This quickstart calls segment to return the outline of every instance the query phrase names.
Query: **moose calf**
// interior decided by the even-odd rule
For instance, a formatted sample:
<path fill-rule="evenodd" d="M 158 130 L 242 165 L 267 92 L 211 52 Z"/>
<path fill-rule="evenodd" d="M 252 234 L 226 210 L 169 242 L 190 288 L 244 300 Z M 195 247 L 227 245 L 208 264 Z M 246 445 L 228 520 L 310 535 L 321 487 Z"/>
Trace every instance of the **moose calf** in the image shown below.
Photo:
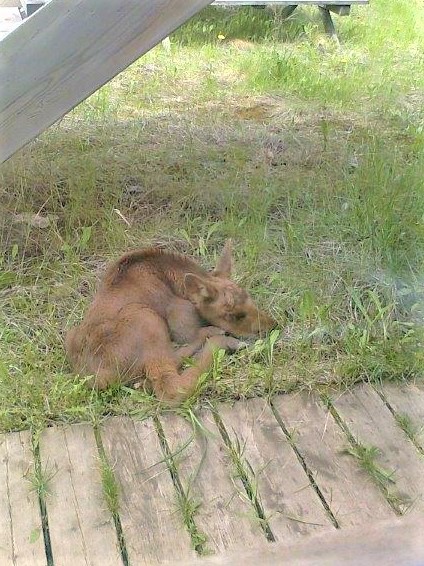
<path fill-rule="evenodd" d="M 93 375 L 93 385 L 101 390 L 116 382 L 130 383 L 146 377 L 158 398 L 170 403 L 179 403 L 193 391 L 199 377 L 212 365 L 214 349 L 236 350 L 241 342 L 224 332 L 240 337 L 253 335 L 270 330 L 276 323 L 271 317 L 257 307 L 247 292 L 230 280 L 232 264 L 231 242 L 227 241 L 214 272 L 207 272 L 188 257 L 155 248 L 144 249 L 127 253 L 109 267 L 82 323 L 68 332 L 65 341 L 66 351 L 75 371 L 81 374 Z M 184 358 L 195 355 L 196 364 L 180 371 Z M 172 340 L 180 345 L 179 349 L 174 350 Z"/>

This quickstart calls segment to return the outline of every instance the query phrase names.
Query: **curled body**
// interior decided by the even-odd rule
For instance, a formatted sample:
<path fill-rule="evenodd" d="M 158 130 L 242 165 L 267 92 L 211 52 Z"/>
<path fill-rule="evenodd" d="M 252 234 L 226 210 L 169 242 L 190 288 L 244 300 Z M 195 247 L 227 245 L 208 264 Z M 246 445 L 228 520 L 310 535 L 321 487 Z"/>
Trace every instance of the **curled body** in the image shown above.
<path fill-rule="evenodd" d="M 232 258 L 231 243 L 227 242 L 215 270 L 209 273 L 189 257 L 156 248 L 148 248 L 127 253 L 109 266 L 81 324 L 69 330 L 65 339 L 66 352 L 75 372 L 84 375 L 92 375 L 92 385 L 102 390 L 117 382 L 130 384 L 146 378 L 158 397 L 169 403 L 179 403 L 192 392 L 200 375 L 209 369 L 215 349 L 236 350 L 240 344 L 237 338 L 255 335 L 270 330 L 276 324 L 272 317 L 259 309 L 247 292 L 231 281 Z M 194 366 L 180 370 L 183 359 L 195 355 Z M 172 342 L 181 346 L 175 350 Z"/>

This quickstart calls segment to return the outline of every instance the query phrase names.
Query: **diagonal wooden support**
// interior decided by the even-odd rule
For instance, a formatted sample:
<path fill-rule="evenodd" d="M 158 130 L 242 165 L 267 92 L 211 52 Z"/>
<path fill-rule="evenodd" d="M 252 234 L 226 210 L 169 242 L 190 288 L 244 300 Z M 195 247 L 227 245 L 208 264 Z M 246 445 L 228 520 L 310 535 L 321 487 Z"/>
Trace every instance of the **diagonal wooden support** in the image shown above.
<path fill-rule="evenodd" d="M 0 163 L 6 159 L 134 61 L 153 47 L 212 0 L 52 0 L 0 42 Z"/>

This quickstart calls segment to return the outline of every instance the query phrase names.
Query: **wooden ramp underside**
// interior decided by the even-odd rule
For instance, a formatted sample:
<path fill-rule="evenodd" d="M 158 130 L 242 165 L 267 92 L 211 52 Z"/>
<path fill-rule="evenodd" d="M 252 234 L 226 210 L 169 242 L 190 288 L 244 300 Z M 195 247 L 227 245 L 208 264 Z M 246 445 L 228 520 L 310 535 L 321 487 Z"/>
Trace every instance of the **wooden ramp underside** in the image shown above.
<path fill-rule="evenodd" d="M 305 393 L 279 396 L 270 401 L 254 399 L 199 412 L 192 423 L 172 413 L 140 421 L 124 417 L 107 418 L 95 433 L 91 425 L 53 426 L 44 431 L 36 447 L 28 432 L 0 435 L 0 564 L 22 566 L 48 564 L 101 566 L 173 564 L 262 564 L 319 565 L 323 564 L 386 565 L 424 564 L 424 462 L 423 457 L 424 389 L 413 384 L 402 387 L 388 385 L 377 391 L 367 384 L 332 399 L 330 412 L 318 396 Z"/>
<path fill-rule="evenodd" d="M 6 159 L 134 61 L 153 47 L 212 0 L 53 0 L 26 20 L 0 42 L 0 163 Z"/>

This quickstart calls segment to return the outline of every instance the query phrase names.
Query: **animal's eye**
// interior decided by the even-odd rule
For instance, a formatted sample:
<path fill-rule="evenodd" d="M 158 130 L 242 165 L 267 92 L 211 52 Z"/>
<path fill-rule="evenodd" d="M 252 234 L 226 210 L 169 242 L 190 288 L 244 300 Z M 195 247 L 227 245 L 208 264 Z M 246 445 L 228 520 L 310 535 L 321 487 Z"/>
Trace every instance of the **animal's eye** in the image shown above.
<path fill-rule="evenodd" d="M 246 318 L 246 314 L 244 313 L 238 313 L 232 316 L 235 321 L 240 321 Z"/>

